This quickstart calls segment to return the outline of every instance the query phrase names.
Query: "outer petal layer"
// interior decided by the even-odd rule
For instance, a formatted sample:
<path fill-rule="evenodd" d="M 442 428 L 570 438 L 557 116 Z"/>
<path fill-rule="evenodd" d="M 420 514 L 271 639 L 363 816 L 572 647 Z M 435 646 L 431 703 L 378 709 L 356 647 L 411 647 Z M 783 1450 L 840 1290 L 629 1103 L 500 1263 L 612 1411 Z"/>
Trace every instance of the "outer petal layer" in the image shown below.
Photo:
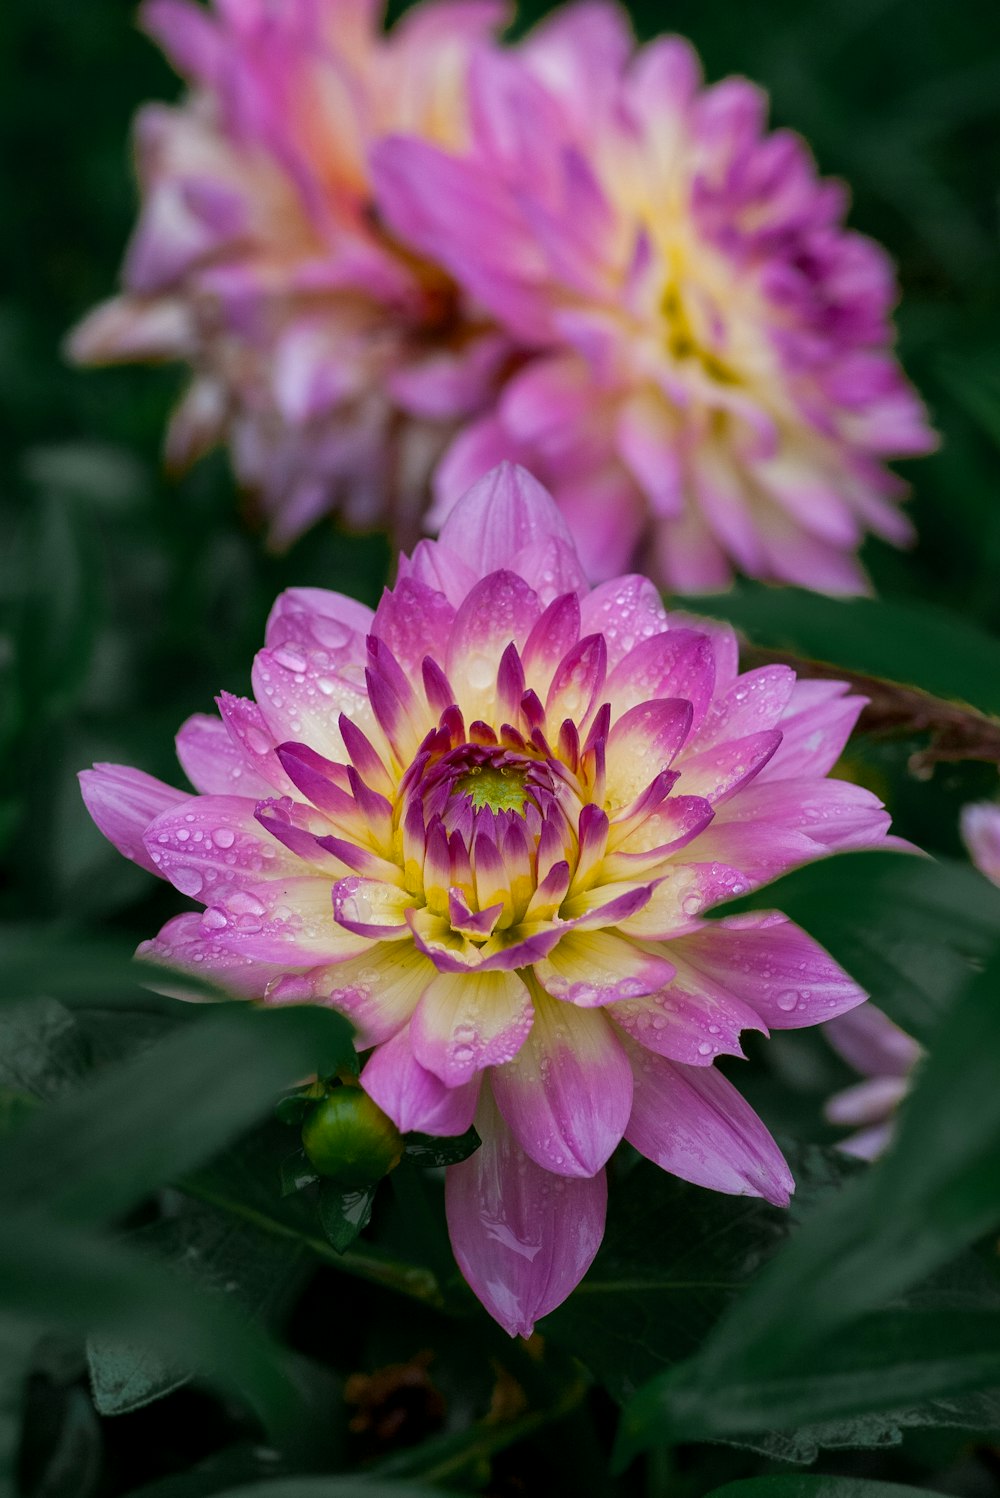
<path fill-rule="evenodd" d="M 545 1171 L 521 1150 L 498 1114 L 492 1099 L 484 1096 L 475 1122 L 484 1144 L 470 1159 L 448 1169 L 446 1180 L 446 1208 L 452 1246 L 463 1275 L 492 1316 L 512 1335 L 530 1336 L 536 1321 L 560 1304 L 573 1290 L 593 1260 L 603 1236 L 607 1195 L 604 1172 L 589 1178 L 570 1178 Z"/>

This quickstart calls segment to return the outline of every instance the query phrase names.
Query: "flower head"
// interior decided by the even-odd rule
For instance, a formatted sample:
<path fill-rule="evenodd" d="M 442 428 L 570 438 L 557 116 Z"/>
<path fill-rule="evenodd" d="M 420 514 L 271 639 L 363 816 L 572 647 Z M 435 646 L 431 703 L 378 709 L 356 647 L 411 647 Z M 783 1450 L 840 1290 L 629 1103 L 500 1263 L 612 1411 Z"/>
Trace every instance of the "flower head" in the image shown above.
<path fill-rule="evenodd" d="M 148 105 L 138 115 L 134 140 L 144 206 L 123 267 L 124 294 L 95 310 L 73 334 L 69 351 L 80 361 L 181 360 L 193 366 L 193 379 L 173 416 L 165 444 L 171 466 L 182 467 L 220 440 L 229 443 L 238 480 L 257 495 L 276 544 L 287 543 L 325 512 L 337 507 L 355 525 L 392 522 L 403 535 L 417 531 L 432 466 L 456 423 L 480 408 L 506 355 L 507 341 L 469 314 L 447 274 L 400 246 L 385 230 L 373 200 L 368 161 L 372 143 L 390 130 L 460 149 L 468 136 L 466 75 L 472 49 L 503 20 L 503 0 L 433 0 L 417 7 L 385 36 L 373 0 L 217 0 L 210 12 L 188 0 L 146 0 L 142 21 L 191 86 L 180 106 Z"/>
<path fill-rule="evenodd" d="M 724 585 L 732 569 L 837 593 L 865 586 L 854 552 L 868 529 L 900 544 L 910 531 L 896 504 L 903 487 L 883 460 L 926 452 L 935 444 L 921 407 L 894 362 L 889 314 L 896 295 L 891 265 L 876 244 L 843 226 L 847 195 L 840 183 L 819 179 L 804 141 L 788 131 L 766 129 L 766 95 L 741 77 L 705 88 L 692 47 L 673 36 L 635 48 L 622 9 L 596 0 L 558 9 L 515 49 L 483 51 L 473 64 L 471 141 L 458 151 L 409 138 L 383 141 L 375 152 L 375 183 L 382 210 L 399 234 L 448 269 L 532 356 L 514 373 L 491 409 L 465 427 L 438 470 L 436 519 L 489 464 L 513 456 L 548 483 L 579 539 L 589 575 L 603 578 L 640 559 L 661 582 L 680 592 Z"/>
<path fill-rule="evenodd" d="M 807 935 L 778 913 L 705 920 L 710 905 L 835 849 L 882 840 L 888 817 L 866 789 L 827 778 L 862 704 L 839 683 L 799 680 L 783 665 L 740 674 L 732 631 L 665 612 L 651 582 L 632 574 L 589 590 L 564 522 L 549 496 L 525 473 L 507 465 L 485 477 L 451 512 L 439 542 L 421 541 L 374 612 L 338 594 L 300 588 L 279 597 L 253 670 L 254 701 L 221 696 L 219 718 L 195 716 L 180 729 L 177 753 L 196 791 L 187 795 L 124 767 L 98 766 L 81 777 L 92 817 L 119 848 L 205 907 L 176 917 L 142 950 L 166 963 L 215 977 L 248 999 L 332 1004 L 353 1020 L 366 1058 L 361 1083 L 400 1130 L 459 1135 L 475 1120 L 483 1146 L 447 1174 L 451 1239 L 464 1275 L 491 1312 L 511 1332 L 523 1332 L 567 1295 L 589 1265 L 604 1231 L 605 1164 L 622 1137 L 665 1169 L 708 1188 L 786 1202 L 794 1184 L 775 1142 L 714 1060 L 739 1055 L 742 1030 L 808 1026 L 854 1007 L 865 995 Z"/>

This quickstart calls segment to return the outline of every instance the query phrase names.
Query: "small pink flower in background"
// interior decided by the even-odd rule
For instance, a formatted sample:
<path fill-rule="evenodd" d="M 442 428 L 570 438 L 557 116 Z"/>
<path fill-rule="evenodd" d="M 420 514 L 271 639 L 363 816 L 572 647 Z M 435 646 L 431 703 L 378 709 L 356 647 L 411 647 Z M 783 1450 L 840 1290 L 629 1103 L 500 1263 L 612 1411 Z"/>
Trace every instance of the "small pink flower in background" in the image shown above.
<path fill-rule="evenodd" d="M 467 68 L 472 49 L 504 19 L 503 0 L 445 0 L 422 4 L 383 37 L 378 8 L 367 0 L 217 0 L 211 11 L 187 0 L 147 0 L 141 19 L 191 87 L 180 106 L 148 105 L 139 114 L 134 135 L 143 209 L 123 266 L 124 294 L 96 309 L 72 335 L 69 352 L 82 363 L 180 359 L 194 375 L 170 423 L 165 449 L 171 466 L 182 469 L 214 444 L 228 442 L 238 480 L 257 495 L 275 544 L 286 544 L 323 514 L 337 508 L 353 526 L 392 525 L 401 536 L 418 535 L 432 468 L 455 425 L 483 407 L 507 354 L 507 341 L 467 310 L 451 278 L 395 242 L 379 223 L 367 166 L 371 142 L 391 130 L 457 149 L 467 141 Z"/>
<path fill-rule="evenodd" d="M 841 1143 L 842 1149 L 861 1158 L 871 1159 L 882 1153 L 893 1136 L 896 1108 L 911 1088 L 913 1069 L 924 1054 L 922 1047 L 871 1003 L 861 1009 L 834 1019 L 824 1029 L 830 1044 L 865 1080 L 832 1096 L 825 1107 L 826 1118 L 833 1124 L 851 1126 L 858 1130 Z M 967 805 L 961 813 L 961 833 L 973 864 L 991 881 L 1000 887 L 1000 804 L 985 802 Z"/>
<path fill-rule="evenodd" d="M 733 570 L 839 594 L 867 585 L 855 554 L 867 530 L 904 544 L 911 529 L 896 505 L 905 487 L 884 466 L 885 459 L 925 453 L 936 445 L 924 413 L 893 357 L 890 312 L 897 294 L 891 264 L 877 244 L 843 227 L 848 195 L 840 183 L 819 179 L 805 143 L 787 130 L 767 132 L 765 94 L 741 77 L 705 87 L 692 47 L 673 36 L 635 48 L 624 10 L 595 0 L 558 9 L 515 49 L 478 52 L 471 79 L 473 138 L 465 150 L 402 137 L 379 144 L 374 156 L 376 195 L 397 233 L 445 266 L 534 357 L 508 380 L 496 405 L 466 426 L 437 470 L 434 524 L 482 470 L 505 457 L 517 458 L 548 484 L 577 537 L 588 574 L 602 579 L 638 561 L 665 586 L 679 592 L 723 587 Z"/>
<path fill-rule="evenodd" d="M 740 1032 L 813 1025 L 859 1005 L 865 996 L 810 937 L 778 913 L 705 920 L 708 907 L 833 850 L 882 842 L 889 819 L 870 791 L 828 777 L 863 703 L 838 682 L 802 681 L 780 664 L 739 675 L 736 640 L 729 628 L 666 613 L 651 582 L 623 575 L 590 590 L 564 521 L 544 489 L 510 464 L 485 477 L 449 514 L 439 542 L 421 541 L 374 612 L 338 594 L 299 588 L 278 598 L 252 672 L 255 700 L 220 697 L 220 717 L 195 716 L 180 729 L 177 753 L 196 793 L 184 793 L 128 768 L 101 764 L 81 777 L 92 817 L 119 849 L 204 907 L 176 916 L 142 951 L 182 970 L 202 972 L 250 1000 L 331 1004 L 353 1020 L 366 1058 L 361 1084 L 401 1130 L 460 1135 L 474 1121 L 483 1146 L 447 1174 L 447 1212 L 456 1258 L 475 1293 L 510 1333 L 525 1333 L 570 1292 L 590 1264 L 604 1232 L 606 1163 L 622 1137 L 667 1171 L 708 1188 L 786 1203 L 794 1183 L 774 1140 L 714 1061 L 741 1054 Z"/>

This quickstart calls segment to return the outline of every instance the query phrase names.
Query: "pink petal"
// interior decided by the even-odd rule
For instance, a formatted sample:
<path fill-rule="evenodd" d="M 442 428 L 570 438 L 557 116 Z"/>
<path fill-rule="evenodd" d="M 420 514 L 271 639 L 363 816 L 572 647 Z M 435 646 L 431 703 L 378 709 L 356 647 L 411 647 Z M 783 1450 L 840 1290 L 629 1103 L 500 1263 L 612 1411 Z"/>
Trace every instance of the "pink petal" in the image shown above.
<path fill-rule="evenodd" d="M 865 788 L 846 781 L 811 778 L 769 781 L 765 778 L 743 789 L 740 793 L 718 810 L 715 830 L 723 837 L 735 823 L 754 823 L 774 829 L 786 828 L 805 834 L 822 848 L 841 849 L 869 847 L 882 842 L 889 828 L 890 818 L 875 795 Z"/>
<path fill-rule="evenodd" d="M 275 752 L 276 745 L 282 742 L 270 729 L 259 706 L 251 700 L 239 698 L 223 691 L 217 701 L 223 723 L 237 750 L 260 778 L 281 794 L 294 794 L 296 788 L 285 772 Z"/>
<path fill-rule="evenodd" d="M 272 795 L 274 787 L 255 771 L 220 719 L 202 714 L 194 714 L 183 724 L 176 737 L 177 756 L 186 775 L 196 790 L 204 794 L 237 795 L 258 799 Z"/>
<path fill-rule="evenodd" d="M 569 1004 L 588 1008 L 656 992 L 673 978 L 674 966 L 665 957 L 649 953 L 612 931 L 596 930 L 583 933 L 569 932 L 547 957 L 534 965 L 535 976 L 550 995 Z"/>
<path fill-rule="evenodd" d="M 442 593 L 411 577 L 400 579 L 393 590 L 384 592 L 372 625 L 372 631 L 384 641 L 402 666 L 410 673 L 418 668 L 426 655 L 449 637 L 455 618 L 455 610 Z"/>
<path fill-rule="evenodd" d="M 499 570 L 478 581 L 458 611 L 448 640 L 445 667 L 447 675 L 455 688 L 467 721 L 492 717 L 498 668 L 507 645 L 512 642 L 518 647 L 523 644 L 540 613 L 537 595 L 524 580 L 511 571 Z"/>
<path fill-rule="evenodd" d="M 555 539 L 572 553 L 574 549 L 572 536 L 549 494 L 527 471 L 505 461 L 474 485 L 452 510 L 441 531 L 441 542 L 465 560 L 481 578 L 502 568 L 513 568 L 515 561 L 525 553 Z M 578 568 L 575 582 L 559 591 L 575 591 L 585 585 L 582 569 Z"/>
<path fill-rule="evenodd" d="M 779 825 L 771 825 L 764 820 L 749 822 L 723 821 L 718 816 L 699 837 L 696 851 L 699 859 L 727 866 L 745 876 L 742 889 L 733 889 L 732 894 L 745 892 L 752 884 L 768 882 L 792 868 L 814 860 L 823 853 L 822 847 L 804 833 Z"/>
<path fill-rule="evenodd" d="M 695 970 L 722 986 L 725 990 L 751 1005 L 770 1028 L 798 1028 L 813 1025 L 848 1011 L 864 1001 L 866 995 L 815 940 L 781 915 L 765 915 L 752 918 L 730 917 L 706 925 L 698 932 L 680 939 L 675 945 L 678 955 Z"/>
<path fill-rule="evenodd" d="M 366 942 L 358 954 L 314 974 L 316 997 L 346 1015 L 357 1028 L 356 1046 L 361 1050 L 385 1042 L 408 1023 L 421 995 L 437 971 L 421 954 L 404 942 Z"/>
<path fill-rule="evenodd" d="M 200 912 L 185 912 L 167 922 L 156 937 L 141 944 L 137 950 L 137 957 L 168 966 L 212 982 L 244 999 L 263 1000 L 269 984 L 289 971 L 287 967 L 259 962 L 221 946 L 204 930 Z M 171 989 L 178 997 L 202 999 L 201 995 L 185 993 L 179 980 L 177 989 Z"/>
<path fill-rule="evenodd" d="M 814 680 L 798 680 L 779 726 L 782 732 L 782 743 L 761 776 L 768 781 L 786 777 L 822 776 L 827 774 L 841 754 L 866 699 L 843 695 L 850 690 L 845 683 Z"/>
<path fill-rule="evenodd" d="M 701 913 L 717 903 L 748 891 L 751 881 L 739 870 L 720 862 L 702 863 L 668 864 L 666 874 L 656 882 L 650 896 L 643 907 L 620 921 L 623 931 L 635 940 L 646 941 L 672 940 L 696 927 Z"/>
<path fill-rule="evenodd" d="M 257 652 L 252 669 L 253 687 L 264 721 L 277 742 L 303 741 L 328 758 L 343 759 L 344 750 L 338 721 L 342 713 L 354 720 L 366 731 L 375 724 L 365 688 L 361 684 L 319 664 L 315 654 L 289 644 Z"/>
<path fill-rule="evenodd" d="M 606 768 L 608 791 L 614 807 L 627 807 L 657 775 L 670 766 L 688 736 L 693 716 L 691 702 L 679 699 L 660 698 L 638 704 L 624 712 L 614 723 L 607 741 Z"/>
<path fill-rule="evenodd" d="M 669 1172 L 695 1184 L 729 1194 L 759 1196 L 776 1205 L 786 1206 L 795 1184 L 778 1147 L 759 1118 L 728 1080 L 714 1067 L 681 1067 L 633 1044 L 630 1048 L 634 1077 L 634 1104 L 625 1137 L 639 1152 Z"/>
<path fill-rule="evenodd" d="M 611 671 L 641 641 L 666 632 L 667 616 L 658 591 L 648 578 L 634 574 L 612 579 L 600 584 L 581 601 L 581 628 L 584 633 L 597 632 L 604 636 L 608 647 L 608 664 Z"/>
<path fill-rule="evenodd" d="M 678 766 L 681 772 L 677 787 L 680 794 L 701 796 L 715 805 L 736 794 L 758 775 L 777 750 L 782 740 L 781 731 L 772 729 L 716 745 L 699 753 L 684 756 Z"/>
<path fill-rule="evenodd" d="M 857 1127 L 862 1125 L 885 1124 L 908 1092 L 911 1084 L 908 1078 L 896 1076 L 875 1076 L 831 1096 L 824 1107 L 824 1114 L 829 1122 L 836 1125 Z"/>
<path fill-rule="evenodd" d="M 561 1005 L 540 996 L 536 997 L 533 1029 L 515 1058 L 491 1073 L 496 1104 L 520 1147 L 540 1166 L 559 1175 L 591 1177 L 601 1170 L 621 1139 L 630 1114 L 632 1095 L 632 1076 L 629 1062 L 603 1014 Z"/>
<path fill-rule="evenodd" d="M 605 696 L 611 703 L 616 717 L 632 707 L 654 698 L 684 699 L 692 703 L 694 731 L 699 726 L 712 700 L 715 675 L 714 653 L 711 642 L 704 634 L 686 629 L 673 629 L 637 643 L 610 673 L 605 688 Z"/>
<path fill-rule="evenodd" d="M 654 994 L 617 1003 L 609 1013 L 613 1021 L 643 1047 L 670 1060 L 689 1066 L 709 1066 L 719 1054 L 743 1056 L 740 1038 L 743 1030 L 750 1029 L 766 1033 L 766 1027 L 755 1010 L 692 969 L 677 955 L 675 976 L 669 984 Z M 672 942 L 668 949 L 673 961 L 680 944 Z"/>
<path fill-rule="evenodd" d="M 446 1180 L 446 1207 L 452 1247 L 463 1276 L 489 1312 L 511 1336 L 530 1336 L 536 1320 L 556 1308 L 573 1290 L 591 1264 L 603 1237 L 607 1195 L 604 1174 L 576 1179 L 550 1174 L 524 1154 L 499 1116 L 491 1098 L 485 1093 L 475 1122 L 484 1144 L 470 1159 L 448 1169 Z"/>
<path fill-rule="evenodd" d="M 293 877 L 315 872 L 260 826 L 254 815 L 257 803 L 241 796 L 197 796 L 160 814 L 146 829 L 144 840 L 149 859 L 157 871 L 184 894 L 210 905 L 222 888 L 255 886 L 263 880 Z M 322 852 L 317 849 L 317 862 Z"/>
<path fill-rule="evenodd" d="M 100 831 L 126 857 L 151 873 L 160 873 L 143 843 L 143 836 L 150 823 L 166 809 L 196 800 L 187 793 L 176 789 L 137 769 L 106 763 L 98 763 L 92 769 L 80 772 L 79 779 L 82 796 L 88 811 Z"/>
<path fill-rule="evenodd" d="M 778 726 L 790 700 L 796 681 L 795 673 L 784 665 L 763 667 L 740 676 L 724 694 L 716 697 L 691 747 L 692 752 L 699 753 L 712 747 Z"/>
<path fill-rule="evenodd" d="M 469 1082 L 457 1087 L 448 1087 L 436 1076 L 421 1066 L 413 1056 L 408 1029 L 404 1027 L 375 1050 L 365 1066 L 362 1076 L 362 1083 L 366 1091 L 404 1134 L 414 1131 L 440 1136 L 462 1135 L 472 1124 L 479 1093 L 480 1079 L 478 1074 Z"/>
<path fill-rule="evenodd" d="M 513 1059 L 523 1043 L 532 1025 L 532 1003 L 524 982 L 511 971 L 438 973 L 427 986 L 410 1026 L 415 1058 L 452 1088 L 470 1080 L 476 1071 Z"/>
<path fill-rule="evenodd" d="M 921 1046 L 873 1004 L 869 1002 L 832 1020 L 823 1032 L 830 1045 L 856 1070 L 865 1076 L 907 1076 L 922 1054 Z"/>
<path fill-rule="evenodd" d="M 202 930 L 223 948 L 256 961 L 296 966 L 311 966 L 345 960 L 368 947 L 366 939 L 348 932 L 335 922 L 330 897 L 330 878 L 282 878 L 236 889 L 228 887 L 216 892 L 216 901 L 202 916 Z"/>
<path fill-rule="evenodd" d="M 353 663 L 360 670 L 364 664 L 364 642 L 372 627 L 373 614 L 370 608 L 354 599 L 330 590 L 296 586 L 279 594 L 268 618 L 265 631 L 265 645 L 271 650 L 287 644 L 330 652 L 338 671 Z"/>
<path fill-rule="evenodd" d="M 464 600 L 478 579 L 470 566 L 460 557 L 440 542 L 424 540 L 418 543 L 410 557 L 401 556 L 399 560 L 399 578 L 410 577 L 443 594 L 454 607 L 458 607 Z"/>

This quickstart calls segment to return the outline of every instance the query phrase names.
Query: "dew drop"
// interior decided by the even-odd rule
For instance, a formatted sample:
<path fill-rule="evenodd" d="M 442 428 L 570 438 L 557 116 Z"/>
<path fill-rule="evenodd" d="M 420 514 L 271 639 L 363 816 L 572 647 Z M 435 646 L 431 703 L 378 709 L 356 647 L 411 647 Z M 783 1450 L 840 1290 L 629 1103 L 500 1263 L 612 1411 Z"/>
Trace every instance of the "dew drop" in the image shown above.
<path fill-rule="evenodd" d="M 217 846 L 222 849 L 228 849 L 232 847 L 235 841 L 235 834 L 232 829 L 226 827 L 222 827 L 215 830 L 214 835 L 214 839 Z"/>

